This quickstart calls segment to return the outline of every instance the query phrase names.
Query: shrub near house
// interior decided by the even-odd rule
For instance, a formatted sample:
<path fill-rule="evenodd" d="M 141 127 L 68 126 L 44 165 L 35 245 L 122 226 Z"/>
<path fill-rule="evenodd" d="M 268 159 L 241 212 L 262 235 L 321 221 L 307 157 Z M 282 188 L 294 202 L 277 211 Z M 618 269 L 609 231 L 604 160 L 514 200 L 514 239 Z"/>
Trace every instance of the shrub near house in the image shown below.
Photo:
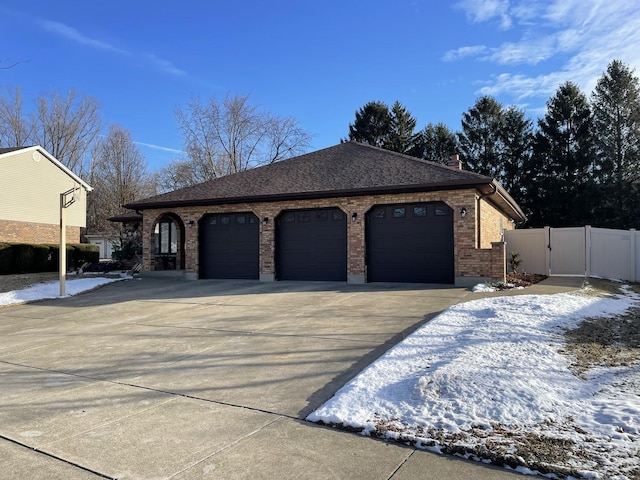
<path fill-rule="evenodd" d="M 57 271 L 59 267 L 59 246 L 48 244 L 20 244 L 0 243 L 0 275 L 26 273 L 49 272 Z M 99 261 L 99 250 L 97 246 L 85 244 L 67 244 L 67 270 L 73 270 L 80 267 L 85 263 L 94 263 Z"/>

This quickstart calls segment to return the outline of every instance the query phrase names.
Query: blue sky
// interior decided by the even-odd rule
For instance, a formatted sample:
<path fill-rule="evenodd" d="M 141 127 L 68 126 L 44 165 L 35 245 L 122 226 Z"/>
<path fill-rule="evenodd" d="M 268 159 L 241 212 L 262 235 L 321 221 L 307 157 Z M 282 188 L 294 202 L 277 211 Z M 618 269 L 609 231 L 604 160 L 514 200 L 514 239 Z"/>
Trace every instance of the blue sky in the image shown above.
<path fill-rule="evenodd" d="M 481 94 L 492 94 L 505 105 L 517 104 L 535 118 L 543 114 L 545 102 L 565 80 L 576 81 L 588 94 L 611 60 L 619 59 L 640 71 L 640 6 L 631 0 L 581 0 L 517 1 L 501 0 L 445 2 L 430 0 L 327 0 L 320 2 L 277 0 L 266 2 L 257 0 L 156 2 L 131 0 L 103 2 L 0 0 L 0 67 L 23 61 L 11 69 L 0 70 L 0 89 L 22 88 L 27 109 L 38 94 L 50 92 L 65 94 L 71 89 L 98 99 L 106 129 L 114 122 L 129 130 L 153 170 L 181 156 L 182 140 L 175 117 L 175 107 L 185 106 L 194 95 L 203 99 L 249 93 L 251 103 L 278 115 L 294 117 L 313 137 L 312 150 L 334 145 L 346 136 L 356 110 L 369 101 L 402 102 L 418 120 L 418 127 L 441 121 L 458 131 L 462 113 L 469 109 Z"/>

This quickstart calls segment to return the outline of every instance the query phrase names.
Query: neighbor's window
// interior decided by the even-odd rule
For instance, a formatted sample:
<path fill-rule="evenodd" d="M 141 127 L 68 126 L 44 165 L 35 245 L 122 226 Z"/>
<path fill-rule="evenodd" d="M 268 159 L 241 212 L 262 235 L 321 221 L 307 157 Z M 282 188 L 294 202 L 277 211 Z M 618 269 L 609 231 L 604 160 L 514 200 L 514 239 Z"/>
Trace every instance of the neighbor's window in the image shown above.
<path fill-rule="evenodd" d="M 156 255 L 171 254 L 177 254 L 177 233 L 176 224 L 171 218 L 163 218 L 156 224 L 154 232 L 154 251 Z"/>

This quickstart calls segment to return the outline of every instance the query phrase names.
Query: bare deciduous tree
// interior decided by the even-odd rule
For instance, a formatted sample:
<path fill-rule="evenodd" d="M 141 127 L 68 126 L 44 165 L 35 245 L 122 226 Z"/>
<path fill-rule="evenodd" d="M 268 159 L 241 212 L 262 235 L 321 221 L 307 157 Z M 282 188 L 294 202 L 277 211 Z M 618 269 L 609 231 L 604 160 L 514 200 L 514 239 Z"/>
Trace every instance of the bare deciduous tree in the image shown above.
<path fill-rule="evenodd" d="M 31 126 L 27 120 L 23 112 L 22 91 L 18 88 L 13 92 L 8 92 L 7 98 L 0 97 L 0 146 L 13 147 L 22 147 L 29 145 L 31 134 Z"/>
<path fill-rule="evenodd" d="M 35 109 L 28 117 L 23 109 L 22 92 L 18 87 L 15 92 L 11 92 L 5 97 L 0 97 L 0 145 L 8 147 L 19 147 L 38 143 L 74 172 L 83 175 L 85 167 L 83 163 L 87 153 L 95 141 L 100 131 L 101 125 L 98 102 L 92 97 L 85 96 L 79 97 L 74 90 L 64 97 L 54 93 L 37 97 L 35 101 Z"/>
<path fill-rule="evenodd" d="M 94 189 L 90 194 L 88 200 L 87 230 L 93 233 L 102 233 L 115 240 L 120 239 L 123 232 L 121 224 L 108 221 L 107 219 L 126 212 L 122 205 L 138 199 L 156 194 L 154 176 L 148 172 L 145 159 L 132 140 L 130 132 L 117 125 L 113 125 L 104 139 L 98 142 L 93 150 L 93 155 L 88 180 Z"/>
<path fill-rule="evenodd" d="M 100 131 L 101 124 L 98 101 L 92 97 L 84 96 L 79 98 L 73 89 L 65 98 L 53 92 L 49 97 L 42 95 L 36 99 L 37 108 L 33 118 L 32 138 L 34 142 L 43 147 L 69 168 L 77 173 L 82 173 L 83 167 L 83 158 L 95 141 Z"/>
<path fill-rule="evenodd" d="M 178 109 L 176 113 L 179 125 L 185 139 L 185 150 L 189 159 L 172 161 L 160 174 L 160 183 L 163 189 L 168 190 L 190 185 L 294 156 L 304 152 L 309 146 L 311 136 L 298 126 L 297 120 L 290 117 L 281 117 L 261 110 L 255 105 L 250 105 L 248 95 L 226 96 L 222 102 L 213 97 L 206 104 L 194 98 L 185 109 Z"/>

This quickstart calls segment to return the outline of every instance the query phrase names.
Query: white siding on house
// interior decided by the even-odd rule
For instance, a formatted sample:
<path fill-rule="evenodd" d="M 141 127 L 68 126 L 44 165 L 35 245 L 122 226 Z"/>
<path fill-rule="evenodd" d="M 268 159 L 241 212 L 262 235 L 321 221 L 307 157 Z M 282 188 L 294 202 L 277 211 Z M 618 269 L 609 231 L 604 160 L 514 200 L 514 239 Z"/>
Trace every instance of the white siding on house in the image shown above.
<path fill-rule="evenodd" d="M 111 259 L 114 250 L 114 246 L 113 241 L 105 237 L 97 235 L 86 235 L 87 239 L 90 244 L 94 245 L 99 246 L 101 259 Z"/>
<path fill-rule="evenodd" d="M 59 224 L 60 218 L 60 194 L 74 187 L 79 187 L 75 203 L 66 209 L 66 222 L 68 226 L 82 227 L 86 226 L 86 190 L 66 172 L 44 155 L 32 149 L 24 150 L 0 156 L 0 219 L 5 220 L 50 224 Z"/>

